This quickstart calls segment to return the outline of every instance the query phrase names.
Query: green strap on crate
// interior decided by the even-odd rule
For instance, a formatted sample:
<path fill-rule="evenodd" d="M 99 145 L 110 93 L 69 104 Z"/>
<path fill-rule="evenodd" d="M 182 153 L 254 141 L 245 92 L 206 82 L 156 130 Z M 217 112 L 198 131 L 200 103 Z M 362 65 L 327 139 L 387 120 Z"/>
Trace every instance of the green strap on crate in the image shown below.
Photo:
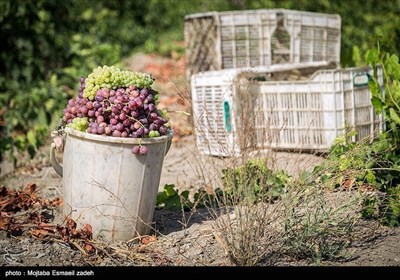
<path fill-rule="evenodd" d="M 232 128 L 231 125 L 231 118 L 230 109 L 230 105 L 228 101 L 224 101 L 223 110 L 224 108 L 224 116 L 225 128 L 227 132 L 230 132 Z"/>

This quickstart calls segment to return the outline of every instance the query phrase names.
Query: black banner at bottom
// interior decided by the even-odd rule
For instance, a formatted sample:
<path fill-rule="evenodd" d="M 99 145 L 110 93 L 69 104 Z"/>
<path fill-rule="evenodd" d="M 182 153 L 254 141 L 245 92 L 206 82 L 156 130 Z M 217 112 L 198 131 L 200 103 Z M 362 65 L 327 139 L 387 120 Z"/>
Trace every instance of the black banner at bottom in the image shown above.
<path fill-rule="evenodd" d="M 345 277 L 349 273 L 354 273 L 358 276 L 366 276 L 366 278 L 379 275 L 383 272 L 392 272 L 398 274 L 400 271 L 400 267 L 315 267 L 311 266 L 301 267 L 208 267 L 200 267 L 164 266 L 145 267 L 141 266 L 119 267 L 23 267 L 0 267 L 0 279 L 43 278 L 56 278 L 60 277 L 66 279 L 74 278 L 83 279 L 94 279 L 115 278 L 122 279 L 135 277 L 143 273 L 146 277 L 157 276 L 172 277 L 177 279 L 182 278 L 188 279 L 188 276 L 195 278 L 198 276 L 204 279 L 204 276 L 213 276 L 218 278 L 225 277 L 230 274 L 237 276 L 251 277 L 252 274 L 259 275 L 277 276 L 281 278 L 285 276 L 294 275 L 297 277 L 306 276 L 308 279 L 325 277 L 331 273 L 337 277 L 341 275 L 342 272 Z M 192 274 L 198 272 L 202 274 Z"/>

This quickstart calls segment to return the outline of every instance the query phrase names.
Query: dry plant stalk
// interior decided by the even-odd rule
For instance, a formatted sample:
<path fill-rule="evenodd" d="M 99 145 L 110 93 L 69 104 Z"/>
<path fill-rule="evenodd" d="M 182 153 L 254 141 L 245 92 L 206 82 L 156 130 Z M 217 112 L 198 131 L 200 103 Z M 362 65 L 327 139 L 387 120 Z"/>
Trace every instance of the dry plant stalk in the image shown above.
<path fill-rule="evenodd" d="M 268 254 L 276 250 L 282 237 L 278 222 L 281 218 L 281 212 L 277 208 L 277 204 L 266 204 L 261 203 L 252 205 L 238 205 L 221 209 L 216 220 L 215 227 L 217 231 L 218 240 L 232 263 L 241 266 L 252 266 L 258 263 Z"/>
<path fill-rule="evenodd" d="M 227 254 L 231 262 L 236 265 L 255 265 L 265 258 L 268 254 L 279 249 L 283 239 L 283 227 L 284 213 L 280 208 L 279 203 L 264 203 L 270 200 L 268 191 L 270 187 L 264 179 L 269 174 L 261 174 L 255 169 L 255 174 L 243 174 L 242 178 L 229 177 L 230 182 L 223 182 L 221 170 L 229 168 L 234 170 L 252 160 L 262 160 L 271 170 L 276 170 L 277 151 L 271 149 L 271 143 L 278 140 L 280 131 L 269 129 L 270 120 L 264 120 L 265 114 L 254 115 L 262 109 L 256 101 L 255 95 L 241 84 L 239 93 L 240 102 L 236 102 L 233 110 L 235 114 L 235 130 L 231 132 L 225 130 L 224 117 L 219 108 L 223 108 L 224 104 L 223 100 L 203 100 L 202 107 L 204 111 L 199 114 L 195 115 L 196 135 L 200 150 L 207 154 L 222 154 L 226 157 L 208 157 L 208 166 L 213 166 L 213 189 L 220 188 L 224 190 L 232 186 L 233 191 L 227 196 L 225 192 L 221 198 L 216 194 L 218 200 L 215 208 L 209 206 L 209 210 L 215 221 L 216 238 Z M 257 197 L 254 194 L 254 178 L 261 178 L 259 183 Z M 210 172 L 203 172 L 201 176 L 210 176 Z M 241 152 L 238 157 L 237 153 L 238 148 Z M 202 182 L 211 182 L 208 178 Z M 203 186 L 208 190 L 208 185 Z M 241 183 L 234 182 L 236 180 Z"/>
<path fill-rule="evenodd" d="M 357 211 L 360 204 L 360 197 L 357 192 L 352 191 L 331 193 L 322 185 L 305 185 L 299 184 L 286 193 L 282 197 L 282 206 L 281 210 L 284 215 L 284 228 L 283 249 L 284 253 L 289 255 L 298 259 L 308 259 L 319 262 L 324 259 L 335 259 L 339 257 L 343 257 L 342 252 L 350 243 L 355 224 L 359 218 Z"/>

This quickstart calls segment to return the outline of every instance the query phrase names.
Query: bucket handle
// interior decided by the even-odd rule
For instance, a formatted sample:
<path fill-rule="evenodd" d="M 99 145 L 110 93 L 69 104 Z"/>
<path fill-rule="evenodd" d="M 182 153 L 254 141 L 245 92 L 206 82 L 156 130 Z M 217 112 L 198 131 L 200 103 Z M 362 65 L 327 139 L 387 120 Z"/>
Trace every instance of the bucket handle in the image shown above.
<path fill-rule="evenodd" d="M 53 137 L 53 142 L 50 147 L 50 161 L 52 165 L 53 168 L 59 176 L 63 177 L 63 167 L 57 160 L 55 154 L 55 150 L 61 151 L 63 150 L 64 142 L 64 137 L 60 135 L 60 131 L 52 131 L 51 134 L 52 139 Z"/>
<path fill-rule="evenodd" d="M 168 140 L 164 154 L 165 157 L 170 149 L 172 142 L 172 138 Z"/>

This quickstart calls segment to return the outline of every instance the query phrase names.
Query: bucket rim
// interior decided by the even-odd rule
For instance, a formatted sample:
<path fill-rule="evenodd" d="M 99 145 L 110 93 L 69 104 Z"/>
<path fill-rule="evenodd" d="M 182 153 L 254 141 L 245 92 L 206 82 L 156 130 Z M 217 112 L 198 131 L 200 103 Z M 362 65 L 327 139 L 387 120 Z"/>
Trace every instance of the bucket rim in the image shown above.
<path fill-rule="evenodd" d="M 140 138 L 120 137 L 116 137 L 105 135 L 98 135 L 92 134 L 85 132 L 79 131 L 65 126 L 64 131 L 67 135 L 85 139 L 100 142 L 114 143 L 127 144 L 134 144 L 141 145 L 161 143 L 171 140 L 173 135 L 173 130 L 169 128 L 168 134 L 162 136 L 150 138 Z"/>

